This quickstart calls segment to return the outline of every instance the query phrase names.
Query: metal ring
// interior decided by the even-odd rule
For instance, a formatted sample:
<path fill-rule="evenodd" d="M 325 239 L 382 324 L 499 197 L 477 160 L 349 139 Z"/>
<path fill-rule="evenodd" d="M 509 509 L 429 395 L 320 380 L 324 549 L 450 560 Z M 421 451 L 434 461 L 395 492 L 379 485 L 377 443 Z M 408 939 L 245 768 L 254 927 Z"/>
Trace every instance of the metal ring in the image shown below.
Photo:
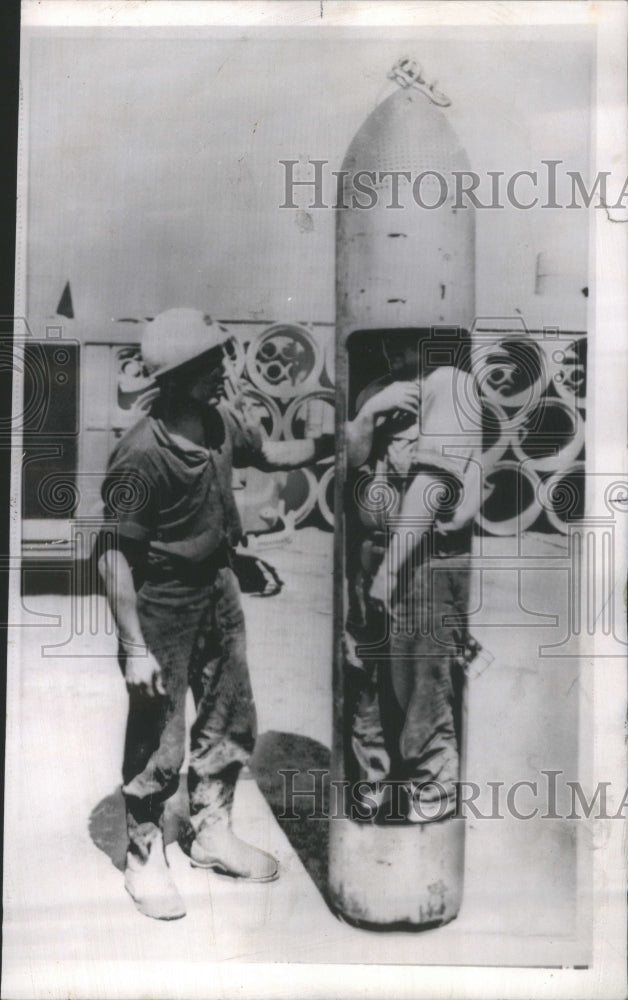
<path fill-rule="evenodd" d="M 488 400 L 482 400 L 483 439 L 486 425 L 485 417 L 487 413 L 492 412 L 495 416 L 495 423 L 498 437 L 495 441 L 482 451 L 481 458 L 482 467 L 485 475 L 495 467 L 504 454 L 507 448 L 511 443 L 511 435 L 509 431 L 509 422 L 504 409 L 498 404 Z"/>
<path fill-rule="evenodd" d="M 335 356 L 336 348 L 335 339 L 332 333 L 327 339 L 324 346 L 324 370 L 332 386 L 335 386 Z"/>
<path fill-rule="evenodd" d="M 329 526 L 333 528 L 334 524 L 334 513 L 330 505 L 327 500 L 327 492 L 331 481 L 332 485 L 335 472 L 333 464 L 324 473 L 321 477 L 318 483 L 318 492 L 317 501 L 319 509 L 324 519 Z"/>
<path fill-rule="evenodd" d="M 487 532 L 493 535 L 502 536 L 517 535 L 526 530 L 535 522 L 542 510 L 539 495 L 540 479 L 535 471 L 512 460 L 504 460 L 496 465 L 486 478 L 494 477 L 501 472 L 512 472 L 527 479 L 532 488 L 533 497 L 532 502 L 522 511 L 517 503 L 517 513 L 513 516 L 497 521 L 490 520 L 484 511 L 486 500 L 476 518 L 476 522 Z M 518 491 L 517 502 L 521 498 L 520 490 Z"/>
<path fill-rule="evenodd" d="M 142 392 L 137 398 L 127 412 L 130 414 L 130 419 L 132 424 L 142 416 L 148 413 L 153 402 L 159 397 L 160 391 L 158 387 L 153 387 Z"/>
<path fill-rule="evenodd" d="M 293 425 L 298 416 L 301 409 L 306 406 L 312 401 L 319 400 L 330 405 L 333 411 L 335 408 L 335 395 L 332 390 L 324 389 L 319 389 L 297 397 L 290 403 L 285 412 L 283 419 L 283 431 L 284 437 L 288 440 L 295 440 L 295 435 Z M 325 421 L 323 416 L 321 423 L 321 433 Z"/>
<path fill-rule="evenodd" d="M 603 499 L 606 507 L 614 516 L 619 513 L 624 514 L 628 511 L 628 482 L 624 479 L 619 479 L 610 483 L 605 487 Z"/>
<path fill-rule="evenodd" d="M 451 105 L 451 99 L 436 89 L 436 80 L 430 84 L 422 77 L 422 67 L 413 59 L 404 56 L 396 62 L 388 74 L 388 78 L 394 81 L 403 89 L 413 88 L 418 90 L 431 100 L 436 106 L 447 107 Z"/>
<path fill-rule="evenodd" d="M 324 363 L 324 355 L 320 344 L 307 328 L 294 324 L 275 324 L 259 334 L 249 343 L 246 354 L 246 369 L 251 382 L 259 389 L 281 400 L 288 400 L 299 394 L 316 388 Z"/>
<path fill-rule="evenodd" d="M 125 395 L 130 395 L 144 391 L 148 387 L 155 386 L 155 379 L 147 373 L 141 355 L 141 349 L 139 344 L 130 344 L 115 348 L 116 380 L 118 393 Z"/>
<path fill-rule="evenodd" d="M 577 462 L 565 469 L 556 472 L 541 484 L 539 490 L 540 499 L 549 521 L 560 533 L 567 534 L 570 523 L 581 518 L 584 513 L 584 462 Z M 582 490 L 568 484 L 569 477 L 581 476 L 583 481 Z M 581 503 L 582 514 L 574 513 Z"/>
<path fill-rule="evenodd" d="M 233 345 L 234 351 L 233 357 L 230 357 L 229 364 L 234 374 L 237 378 L 241 377 L 244 371 L 246 362 L 246 354 L 244 346 L 241 340 L 227 327 L 222 322 L 219 325 L 221 331 L 226 331 L 230 337 L 230 343 Z"/>
<path fill-rule="evenodd" d="M 287 513 L 292 513 L 294 518 L 294 524 L 298 525 L 307 518 L 316 505 L 318 486 L 316 476 L 309 468 L 303 467 L 301 468 L 292 470 L 285 474 L 285 480 L 283 484 L 279 486 L 279 492 L 280 498 L 285 502 L 285 508 Z M 298 477 L 303 477 L 307 485 L 307 491 L 306 496 L 302 503 L 296 507 L 290 507 L 286 495 L 290 482 L 294 482 Z"/>
<path fill-rule="evenodd" d="M 249 399 L 266 410 L 267 424 L 270 420 L 270 427 L 266 426 L 262 416 L 262 422 L 269 440 L 279 440 L 281 436 L 283 425 L 280 409 L 273 399 L 266 393 L 256 388 L 247 381 L 240 382 L 240 390 L 244 399 Z"/>
<path fill-rule="evenodd" d="M 510 426 L 517 426 L 537 404 L 547 386 L 548 378 L 548 368 L 544 354 L 535 341 L 512 337 L 498 340 L 492 343 L 483 342 L 472 347 L 471 354 L 472 371 L 481 395 L 490 401 L 515 412 L 509 419 Z M 516 390 L 516 375 L 528 382 L 527 386 Z"/>
<path fill-rule="evenodd" d="M 513 451 L 521 462 L 540 472 L 551 472 L 568 467 L 576 460 L 584 444 L 584 424 L 575 406 L 559 399 L 546 398 L 527 416 L 525 424 L 519 428 L 513 442 Z M 568 416 L 573 426 L 573 433 L 560 449 L 561 436 L 555 432 L 540 430 L 544 416 L 552 409 L 560 411 Z M 551 448 L 550 454 L 543 454 L 536 457 L 533 452 L 535 444 L 537 448 Z M 531 454 L 526 451 L 526 445 L 532 448 Z"/>
<path fill-rule="evenodd" d="M 586 407 L 586 374 L 585 361 L 586 339 L 582 337 L 566 343 L 552 344 L 552 350 L 548 352 L 548 359 L 551 381 L 558 395 L 567 402 L 582 408 Z"/>

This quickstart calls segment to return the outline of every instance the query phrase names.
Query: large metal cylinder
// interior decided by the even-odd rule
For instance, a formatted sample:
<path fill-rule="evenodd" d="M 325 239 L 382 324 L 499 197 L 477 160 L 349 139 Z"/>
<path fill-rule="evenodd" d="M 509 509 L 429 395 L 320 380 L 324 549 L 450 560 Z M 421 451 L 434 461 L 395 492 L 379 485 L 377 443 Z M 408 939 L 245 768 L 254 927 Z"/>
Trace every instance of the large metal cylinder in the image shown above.
<path fill-rule="evenodd" d="M 344 163 L 344 206 L 337 209 L 336 266 L 337 318 L 336 375 L 337 450 L 335 508 L 334 702 L 332 777 L 335 787 L 346 789 L 335 799 L 344 805 L 332 810 L 330 825 L 330 896 L 337 913 L 350 922 L 367 927 L 423 929 L 448 922 L 457 915 L 462 895 L 464 856 L 464 820 L 455 816 L 428 822 L 408 822 L 404 818 L 373 822 L 353 817 L 347 808 L 356 771 L 351 761 L 351 713 L 347 703 L 347 557 L 353 497 L 347 487 L 346 422 L 356 415 L 356 400 L 368 380 L 377 377 L 378 337 L 416 332 L 418 341 L 445 346 L 441 364 L 455 364 L 456 343 L 462 343 L 474 317 L 474 216 L 472 208 L 456 208 L 453 171 L 469 170 L 467 157 L 440 104 L 425 86 L 416 87 L 408 79 L 371 113 L 350 144 Z M 461 758 L 464 762 L 464 681 L 457 695 L 458 733 Z M 409 174 L 411 178 L 383 176 L 397 171 Z M 438 338 L 444 327 L 450 331 L 443 342 Z M 365 183 L 376 195 L 364 196 Z M 380 350 L 379 357 L 385 373 L 385 360 Z"/>

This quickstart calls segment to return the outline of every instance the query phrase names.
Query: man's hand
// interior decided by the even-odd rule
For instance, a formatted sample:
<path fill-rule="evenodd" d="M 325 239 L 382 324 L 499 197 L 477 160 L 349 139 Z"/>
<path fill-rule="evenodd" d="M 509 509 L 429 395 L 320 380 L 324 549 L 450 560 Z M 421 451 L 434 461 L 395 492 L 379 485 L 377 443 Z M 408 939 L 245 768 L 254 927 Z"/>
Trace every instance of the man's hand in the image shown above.
<path fill-rule="evenodd" d="M 148 698 L 163 697 L 166 693 L 159 664 L 144 642 L 137 610 L 137 600 L 132 573 L 127 557 L 121 549 L 113 548 L 104 552 L 99 560 L 98 567 L 104 582 L 108 599 L 116 621 L 119 639 L 119 663 L 125 678 L 128 691 Z"/>
<path fill-rule="evenodd" d="M 405 410 L 414 414 L 418 413 L 421 395 L 420 381 L 395 381 L 372 397 L 365 405 L 371 414 L 378 416 L 396 409 Z"/>
<path fill-rule="evenodd" d="M 121 652 L 121 657 L 127 689 L 132 694 L 136 694 L 148 698 L 163 697 L 166 693 L 159 664 L 153 654 L 147 650 L 142 654 L 137 651 L 128 650 L 123 646 Z"/>
<path fill-rule="evenodd" d="M 262 420 L 264 413 L 263 407 L 255 399 L 242 395 L 241 398 L 241 404 L 239 408 L 241 412 L 243 420 L 247 428 L 254 430 L 263 429 Z"/>
<path fill-rule="evenodd" d="M 421 386 L 418 380 L 412 381 L 396 381 L 381 390 L 365 402 L 353 420 L 346 424 L 346 434 L 347 456 L 350 467 L 357 468 L 369 459 L 373 444 L 373 434 L 378 417 L 386 413 L 402 410 L 418 417 L 421 395 Z"/>

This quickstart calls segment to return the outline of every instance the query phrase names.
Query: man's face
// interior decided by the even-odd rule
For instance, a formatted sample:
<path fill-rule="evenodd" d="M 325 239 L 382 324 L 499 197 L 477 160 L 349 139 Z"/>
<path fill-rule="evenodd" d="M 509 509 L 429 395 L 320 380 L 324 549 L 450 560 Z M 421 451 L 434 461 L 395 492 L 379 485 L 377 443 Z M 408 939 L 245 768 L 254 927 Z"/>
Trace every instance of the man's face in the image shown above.
<path fill-rule="evenodd" d="M 399 337 L 385 338 L 382 345 L 392 376 L 397 380 L 415 380 L 418 376 L 418 348 L 416 339 L 410 340 Z"/>
<path fill-rule="evenodd" d="M 225 395 L 225 363 L 226 357 L 224 348 L 220 347 L 190 364 L 190 370 L 181 383 L 184 394 L 198 403 L 216 406 Z"/>

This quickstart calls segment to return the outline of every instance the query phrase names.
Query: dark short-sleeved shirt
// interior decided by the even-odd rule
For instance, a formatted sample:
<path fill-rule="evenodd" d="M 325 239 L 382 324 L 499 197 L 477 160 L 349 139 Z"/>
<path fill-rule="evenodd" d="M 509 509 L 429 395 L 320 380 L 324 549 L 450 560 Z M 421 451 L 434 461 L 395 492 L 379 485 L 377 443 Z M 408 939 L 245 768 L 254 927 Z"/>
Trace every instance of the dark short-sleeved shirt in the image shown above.
<path fill-rule="evenodd" d="M 160 418 L 158 407 L 134 426 L 121 438 L 110 458 L 102 490 L 106 518 L 115 520 L 121 537 L 147 544 L 148 574 L 160 576 L 177 576 L 182 567 L 203 564 L 226 545 L 235 545 L 241 536 L 241 523 L 232 490 L 232 471 L 234 467 L 259 466 L 263 464 L 262 449 L 263 439 L 259 429 L 247 426 L 237 411 L 224 404 L 214 409 L 208 408 L 205 419 L 205 448 L 169 433 Z"/>

